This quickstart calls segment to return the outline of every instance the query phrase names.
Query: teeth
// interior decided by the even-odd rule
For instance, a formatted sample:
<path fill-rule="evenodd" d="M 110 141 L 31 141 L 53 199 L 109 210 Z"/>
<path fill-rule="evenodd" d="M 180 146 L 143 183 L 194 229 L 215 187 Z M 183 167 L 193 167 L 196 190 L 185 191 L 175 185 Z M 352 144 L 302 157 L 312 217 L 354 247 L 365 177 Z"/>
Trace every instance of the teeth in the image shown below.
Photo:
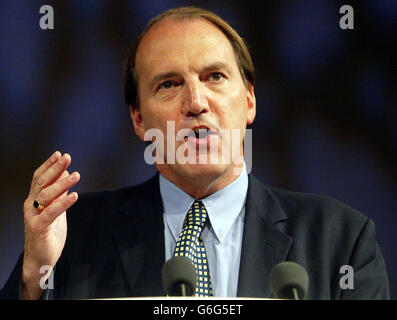
<path fill-rule="evenodd" d="M 199 138 L 206 138 L 208 135 L 209 133 L 206 129 L 205 131 L 201 131 L 198 135 Z"/>
<path fill-rule="evenodd" d="M 197 128 L 193 130 L 194 134 L 194 135 L 197 139 L 200 138 L 205 138 L 209 133 L 209 131 L 205 128 Z"/>
<path fill-rule="evenodd" d="M 194 131 L 196 133 L 205 132 L 209 131 L 205 128 L 196 128 Z"/>

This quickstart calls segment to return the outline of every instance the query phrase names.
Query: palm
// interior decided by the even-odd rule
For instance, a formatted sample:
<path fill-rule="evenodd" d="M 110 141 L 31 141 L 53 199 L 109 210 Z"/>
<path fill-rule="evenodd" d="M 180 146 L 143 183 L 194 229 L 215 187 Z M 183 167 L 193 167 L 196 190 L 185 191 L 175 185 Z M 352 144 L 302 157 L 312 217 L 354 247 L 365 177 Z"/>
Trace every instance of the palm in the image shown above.
<path fill-rule="evenodd" d="M 67 226 L 66 211 L 64 211 L 61 215 L 57 217 L 53 223 L 50 228 L 49 235 L 49 243 L 52 244 L 54 257 L 57 261 L 61 254 L 65 244 L 67 232 Z"/>

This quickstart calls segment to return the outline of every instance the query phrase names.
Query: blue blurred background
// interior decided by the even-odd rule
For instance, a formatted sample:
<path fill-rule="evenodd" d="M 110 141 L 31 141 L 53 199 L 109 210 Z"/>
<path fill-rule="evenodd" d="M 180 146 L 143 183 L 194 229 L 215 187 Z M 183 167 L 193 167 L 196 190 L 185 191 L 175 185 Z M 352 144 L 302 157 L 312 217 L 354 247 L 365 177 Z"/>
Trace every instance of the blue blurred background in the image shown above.
<path fill-rule="evenodd" d="M 140 142 L 133 132 L 128 109 L 123 100 L 122 66 L 129 44 L 150 18 L 169 8 L 184 5 L 197 5 L 214 11 L 229 21 L 248 42 L 256 64 L 258 80 L 256 85 L 257 117 L 253 127 L 253 171 L 265 184 L 292 190 L 324 194 L 340 200 L 364 213 L 375 221 L 378 241 L 385 258 L 389 274 L 392 298 L 397 299 L 397 256 L 395 246 L 397 242 L 397 100 L 396 69 L 397 2 L 392 0 L 362 1 L 358 2 L 329 0 L 257 1 L 129 1 L 91 0 L 57 1 L 8 0 L 0 2 L 0 178 L 0 288 L 4 284 L 23 248 L 23 203 L 28 193 L 33 172 L 55 150 L 70 153 L 73 160 L 71 169 L 81 172 L 81 181 L 75 190 L 82 192 L 136 184 L 154 175 L 154 167 L 146 165 L 143 158 L 144 144 Z M 46 4 L 52 5 L 55 15 L 55 30 L 41 30 L 39 26 L 39 8 Z M 341 4 L 351 4 L 354 9 L 354 30 L 340 30 L 339 24 Z"/>

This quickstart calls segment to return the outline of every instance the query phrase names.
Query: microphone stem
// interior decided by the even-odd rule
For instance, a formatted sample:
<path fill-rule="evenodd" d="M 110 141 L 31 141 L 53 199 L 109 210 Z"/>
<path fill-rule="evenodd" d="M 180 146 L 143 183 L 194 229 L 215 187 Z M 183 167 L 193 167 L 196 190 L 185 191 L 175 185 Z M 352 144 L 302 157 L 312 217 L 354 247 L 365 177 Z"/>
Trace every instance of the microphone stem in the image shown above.
<path fill-rule="evenodd" d="M 294 300 L 299 300 L 298 292 L 296 288 L 292 288 L 292 289 Z"/>
<path fill-rule="evenodd" d="M 185 297 L 186 296 L 187 296 L 186 284 L 185 283 L 181 283 L 181 296 Z"/>

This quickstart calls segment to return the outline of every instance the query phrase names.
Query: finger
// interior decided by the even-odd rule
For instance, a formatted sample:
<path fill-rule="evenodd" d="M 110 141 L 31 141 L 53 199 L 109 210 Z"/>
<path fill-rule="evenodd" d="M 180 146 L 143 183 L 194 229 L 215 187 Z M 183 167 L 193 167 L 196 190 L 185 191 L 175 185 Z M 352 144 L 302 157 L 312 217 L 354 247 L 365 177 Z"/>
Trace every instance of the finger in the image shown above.
<path fill-rule="evenodd" d="M 57 201 L 63 198 L 68 195 L 68 191 L 70 190 L 67 190 L 56 199 L 53 201 Z M 69 177 L 69 173 L 66 169 L 65 172 L 67 172 L 67 175 L 62 177 L 64 178 L 63 179 L 67 177 L 68 175 Z M 60 178 L 56 181 L 61 180 Z"/>
<path fill-rule="evenodd" d="M 33 214 L 33 215 L 38 214 L 44 209 L 35 208 L 34 205 L 34 200 L 43 201 L 39 199 L 37 194 L 35 195 L 31 194 L 33 193 L 31 192 L 28 198 L 25 200 L 24 205 L 24 212 L 29 215 L 29 213 Z M 58 181 L 64 179 L 69 176 L 69 173 L 66 169 L 57 180 Z M 43 205 L 41 202 L 39 203 Z"/>
<path fill-rule="evenodd" d="M 67 210 L 76 202 L 78 198 L 78 194 L 76 192 L 72 192 L 72 193 L 65 197 L 59 200 L 54 202 L 44 210 L 40 216 L 39 216 L 45 226 L 50 226 L 57 217 L 61 214 Z"/>
<path fill-rule="evenodd" d="M 57 182 L 63 179 L 64 179 L 70 175 L 71 174 L 67 171 L 69 170 L 65 170 L 62 174 L 55 182 Z M 62 195 L 58 197 L 58 199 L 53 200 L 56 201 L 61 198 L 62 198 L 67 195 L 69 190 L 66 190 Z"/>
<path fill-rule="evenodd" d="M 36 199 L 45 207 L 49 206 L 55 200 L 60 196 L 68 191 L 72 187 L 77 184 L 80 179 L 80 175 L 78 172 L 74 172 L 74 173 L 62 179 L 61 179 L 45 188 L 41 190 Z"/>
<path fill-rule="evenodd" d="M 51 166 L 40 175 L 37 180 L 35 184 L 32 185 L 33 192 L 34 194 L 38 194 L 42 189 L 48 186 L 56 181 L 71 163 L 71 159 L 70 155 L 66 153 L 61 157 Z"/>
<path fill-rule="evenodd" d="M 64 179 L 70 175 L 69 171 L 68 170 L 64 170 L 60 176 L 59 176 L 55 182 L 57 182 L 63 179 Z"/>
<path fill-rule="evenodd" d="M 61 153 L 58 151 L 56 151 L 38 168 L 35 170 L 33 178 L 33 181 L 38 180 L 38 179 L 42 174 L 45 171 L 50 167 L 61 157 Z"/>

